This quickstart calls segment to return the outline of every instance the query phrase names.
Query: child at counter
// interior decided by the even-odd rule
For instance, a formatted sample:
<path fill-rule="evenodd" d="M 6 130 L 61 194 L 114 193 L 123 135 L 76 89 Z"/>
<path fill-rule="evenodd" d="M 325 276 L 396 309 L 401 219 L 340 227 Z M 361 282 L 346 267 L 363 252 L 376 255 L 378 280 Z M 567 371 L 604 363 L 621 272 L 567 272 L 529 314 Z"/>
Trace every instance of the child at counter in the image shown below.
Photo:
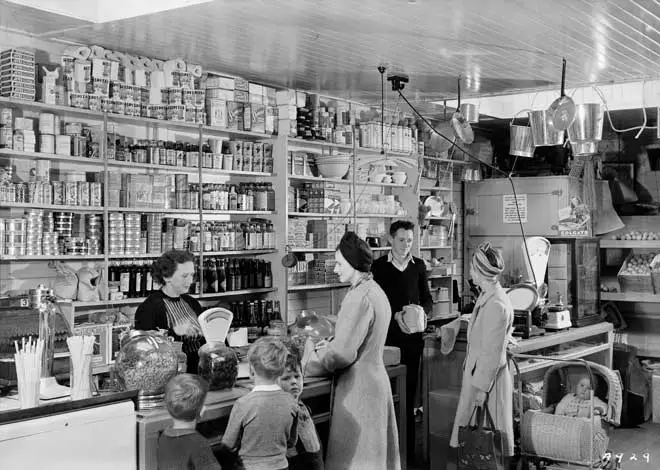
<path fill-rule="evenodd" d="M 287 450 L 287 458 L 290 470 L 323 470 L 324 466 L 320 442 L 309 408 L 300 400 L 303 388 L 303 378 L 300 353 L 294 343 L 287 344 L 288 352 L 284 373 L 279 379 L 279 383 L 282 389 L 291 394 L 298 404 L 297 432 L 298 438 L 296 444 Z"/>
<path fill-rule="evenodd" d="M 251 392 L 237 400 L 232 409 L 222 442 L 224 446 L 238 453 L 245 470 L 288 470 L 287 447 L 294 446 L 297 440 L 297 426 L 298 406 L 293 397 L 278 385 L 278 379 L 284 372 L 288 352 L 282 341 L 273 337 L 264 337 L 253 343 L 248 352 L 250 374 L 255 384 Z"/>
<path fill-rule="evenodd" d="M 197 470 L 221 470 L 221 466 L 216 459 L 206 439 L 196 431 L 197 421 L 201 415 L 208 390 L 208 385 L 203 379 L 196 375 L 184 373 L 175 376 L 166 384 L 164 400 L 166 408 L 173 420 L 173 427 L 165 429 L 158 439 L 158 450 L 157 457 L 159 470 L 178 470 L 182 469 Z"/>

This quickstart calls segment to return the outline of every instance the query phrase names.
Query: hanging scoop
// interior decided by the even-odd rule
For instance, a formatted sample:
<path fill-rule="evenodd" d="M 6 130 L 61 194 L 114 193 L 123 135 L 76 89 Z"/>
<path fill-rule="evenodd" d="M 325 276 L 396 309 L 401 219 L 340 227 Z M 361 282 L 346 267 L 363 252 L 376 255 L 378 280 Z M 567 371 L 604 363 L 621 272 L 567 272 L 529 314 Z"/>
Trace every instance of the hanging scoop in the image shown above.
<path fill-rule="evenodd" d="M 208 309 L 197 318 L 207 343 L 220 344 L 224 343 L 230 328 L 233 318 L 233 313 L 225 308 L 217 307 Z"/>
<path fill-rule="evenodd" d="M 460 90 L 460 75 L 458 79 L 457 98 L 458 104 L 456 112 L 454 112 L 451 119 L 451 123 L 455 137 L 464 144 L 471 144 L 474 140 L 474 134 L 470 124 L 462 113 L 461 110 L 461 104 L 460 99 L 461 95 Z"/>
<path fill-rule="evenodd" d="M 560 97 L 553 102 L 548 109 L 547 114 L 547 118 L 551 127 L 558 131 L 566 131 L 574 121 L 576 113 L 576 107 L 572 99 L 565 95 L 565 86 L 566 60 L 562 58 L 562 72 Z"/>

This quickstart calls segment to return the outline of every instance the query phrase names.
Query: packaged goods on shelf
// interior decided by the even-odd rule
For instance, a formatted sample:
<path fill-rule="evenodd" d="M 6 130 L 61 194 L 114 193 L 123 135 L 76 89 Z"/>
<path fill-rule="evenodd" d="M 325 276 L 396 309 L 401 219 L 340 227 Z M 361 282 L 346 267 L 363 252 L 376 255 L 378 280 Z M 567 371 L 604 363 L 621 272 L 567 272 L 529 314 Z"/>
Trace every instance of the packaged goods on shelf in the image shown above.
<path fill-rule="evenodd" d="M 313 240 L 308 236 L 307 229 L 308 222 L 306 219 L 298 218 L 291 218 L 288 222 L 287 244 L 292 247 L 303 248 L 309 248 L 313 247 Z"/>
<path fill-rule="evenodd" d="M 30 101 L 34 101 L 36 94 L 36 67 L 35 56 L 32 52 L 15 49 L 11 49 L 0 52 L 0 96 L 16 98 Z"/>
<path fill-rule="evenodd" d="M 308 232 L 308 238 L 310 235 L 313 239 L 313 248 L 335 248 L 339 243 L 346 230 L 346 222 L 339 220 L 310 220 L 307 226 Z"/>

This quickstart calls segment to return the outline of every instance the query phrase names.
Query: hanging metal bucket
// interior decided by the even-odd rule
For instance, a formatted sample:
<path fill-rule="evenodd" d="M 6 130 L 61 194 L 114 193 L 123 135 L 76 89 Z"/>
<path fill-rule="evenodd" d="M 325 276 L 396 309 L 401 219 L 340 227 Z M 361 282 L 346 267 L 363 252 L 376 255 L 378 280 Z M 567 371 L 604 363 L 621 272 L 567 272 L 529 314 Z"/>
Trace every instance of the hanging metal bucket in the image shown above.
<path fill-rule="evenodd" d="M 552 125 L 548 110 L 529 111 L 530 124 L 533 144 L 535 147 L 544 146 L 554 146 L 563 144 L 563 131 L 556 131 Z"/>
<path fill-rule="evenodd" d="M 589 155 L 593 155 L 598 153 L 598 141 L 583 141 L 579 142 L 571 142 L 572 152 L 574 156 Z"/>
<path fill-rule="evenodd" d="M 461 113 L 467 122 L 472 123 L 479 123 L 479 109 L 477 104 L 471 103 L 462 103 L 459 108 Z"/>
<path fill-rule="evenodd" d="M 528 158 L 533 158 L 534 152 L 534 146 L 532 140 L 532 136 L 531 127 L 516 125 L 514 123 L 516 116 L 524 112 L 529 112 L 529 110 L 522 110 L 513 117 L 510 124 L 510 147 L 509 154 L 512 155 Z"/>
<path fill-rule="evenodd" d="M 576 105 L 576 112 L 574 121 L 568 128 L 568 135 L 571 143 L 587 141 L 598 141 L 602 139 L 602 135 L 604 114 L 603 106 L 599 103 L 588 103 Z"/>

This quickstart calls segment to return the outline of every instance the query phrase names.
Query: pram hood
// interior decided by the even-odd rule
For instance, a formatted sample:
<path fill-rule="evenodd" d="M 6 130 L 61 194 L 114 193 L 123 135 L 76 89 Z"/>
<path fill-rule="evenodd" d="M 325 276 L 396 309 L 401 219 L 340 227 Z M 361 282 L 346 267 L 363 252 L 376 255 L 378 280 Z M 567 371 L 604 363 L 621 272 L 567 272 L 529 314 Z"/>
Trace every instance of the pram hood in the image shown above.
<path fill-rule="evenodd" d="M 586 361 L 592 373 L 594 382 L 592 385 L 596 396 L 607 404 L 607 411 L 603 420 L 617 427 L 620 423 L 622 403 L 622 383 L 619 373 L 604 366 L 590 361 Z M 544 406 L 550 406 L 559 402 L 567 393 L 571 392 L 571 385 L 575 384 L 578 376 L 589 375 L 585 365 L 574 363 L 559 363 L 549 367 L 546 371 L 544 377 L 543 398 Z"/>

